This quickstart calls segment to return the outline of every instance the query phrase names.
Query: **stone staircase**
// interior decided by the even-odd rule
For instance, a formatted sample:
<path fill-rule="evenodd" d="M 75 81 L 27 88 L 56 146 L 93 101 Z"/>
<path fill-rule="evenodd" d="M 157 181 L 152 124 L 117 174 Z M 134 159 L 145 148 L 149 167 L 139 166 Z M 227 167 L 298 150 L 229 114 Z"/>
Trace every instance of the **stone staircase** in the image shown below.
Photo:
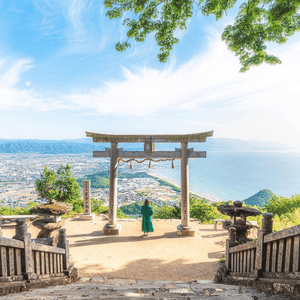
<path fill-rule="evenodd" d="M 179 299 L 194 300 L 198 299 L 239 300 L 260 300 L 265 299 L 274 300 L 291 299 L 290 297 L 279 295 L 268 295 L 257 290 L 251 287 L 243 287 L 228 285 L 218 284 L 212 281 L 204 280 L 181 282 L 140 280 L 118 279 L 109 279 L 101 277 L 96 277 L 90 278 L 86 277 L 82 277 L 75 283 L 67 285 L 60 285 L 13 294 L 0 297 L 0 299 L 37 300 L 42 300 L 89 299 L 158 299 Z"/>

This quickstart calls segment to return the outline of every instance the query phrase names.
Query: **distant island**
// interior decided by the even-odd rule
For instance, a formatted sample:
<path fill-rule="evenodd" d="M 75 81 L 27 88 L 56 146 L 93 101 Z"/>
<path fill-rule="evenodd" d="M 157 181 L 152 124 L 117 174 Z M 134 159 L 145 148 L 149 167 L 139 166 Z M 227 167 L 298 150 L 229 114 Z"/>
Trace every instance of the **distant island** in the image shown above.
<path fill-rule="evenodd" d="M 263 204 L 268 202 L 272 197 L 277 196 L 273 192 L 268 189 L 262 189 L 264 190 L 260 190 L 259 192 L 252 196 L 242 201 L 243 202 L 247 205 L 253 206 L 255 205 L 259 207 L 263 207 Z"/>

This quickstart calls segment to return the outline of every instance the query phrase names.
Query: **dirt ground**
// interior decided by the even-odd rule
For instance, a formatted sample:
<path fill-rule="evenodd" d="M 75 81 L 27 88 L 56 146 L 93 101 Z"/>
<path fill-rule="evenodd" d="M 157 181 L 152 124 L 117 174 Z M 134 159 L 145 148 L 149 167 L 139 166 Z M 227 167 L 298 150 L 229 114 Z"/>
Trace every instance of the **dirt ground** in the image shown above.
<path fill-rule="evenodd" d="M 228 232 L 219 228 L 216 232 L 212 225 L 202 225 L 197 221 L 190 222 L 195 230 L 195 237 L 177 237 L 176 228 L 181 220 L 153 220 L 154 232 L 148 237 L 144 237 L 141 228 L 141 221 L 119 221 L 122 227 L 120 236 L 102 236 L 102 229 L 107 221 L 102 221 L 101 217 L 96 217 L 94 221 L 86 221 L 76 218 L 68 220 L 65 225 L 70 243 L 70 259 L 78 269 L 80 276 L 96 276 L 112 278 L 158 280 L 184 280 L 212 280 L 216 272 L 219 259 L 225 252 L 225 242 Z M 12 237 L 14 233 L 14 228 L 11 226 L 2 228 L 4 237 Z M 34 239 L 39 230 L 29 225 L 29 231 Z"/>

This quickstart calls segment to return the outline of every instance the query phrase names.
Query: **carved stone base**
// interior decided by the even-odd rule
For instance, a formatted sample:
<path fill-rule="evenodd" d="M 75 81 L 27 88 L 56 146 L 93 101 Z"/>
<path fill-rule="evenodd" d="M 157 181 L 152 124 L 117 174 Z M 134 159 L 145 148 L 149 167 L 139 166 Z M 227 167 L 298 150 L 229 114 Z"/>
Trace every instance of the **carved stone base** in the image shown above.
<path fill-rule="evenodd" d="M 81 220 L 94 220 L 95 216 L 96 215 L 92 213 L 92 214 L 89 215 L 81 214 L 80 217 Z"/>
<path fill-rule="evenodd" d="M 58 230 L 64 225 L 66 220 L 62 220 L 57 223 L 47 223 L 44 219 L 40 219 L 33 222 L 32 225 L 40 229 L 42 229 L 41 230 L 38 235 L 37 238 L 46 238 L 51 237 L 52 233 L 57 230 Z"/>
<path fill-rule="evenodd" d="M 181 224 L 177 226 L 177 235 L 180 236 L 193 236 L 194 238 L 195 232 L 195 231 L 192 226 L 186 227 L 182 226 L 184 225 L 181 225 Z"/>
<path fill-rule="evenodd" d="M 120 235 L 121 227 L 121 225 L 119 224 L 117 224 L 113 227 L 107 223 L 106 223 L 104 227 L 103 228 L 103 235 Z"/>

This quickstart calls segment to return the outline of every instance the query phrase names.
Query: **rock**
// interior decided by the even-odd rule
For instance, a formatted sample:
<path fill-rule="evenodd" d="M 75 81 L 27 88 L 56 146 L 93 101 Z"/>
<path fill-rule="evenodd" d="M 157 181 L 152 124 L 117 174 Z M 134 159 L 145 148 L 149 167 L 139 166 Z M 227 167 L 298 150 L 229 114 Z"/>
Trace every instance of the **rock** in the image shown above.
<path fill-rule="evenodd" d="M 249 239 L 257 239 L 257 229 L 255 228 L 251 228 L 247 230 L 246 233 L 246 238 Z"/>
<path fill-rule="evenodd" d="M 220 213 L 226 215 L 232 216 L 232 217 L 251 216 L 256 216 L 261 214 L 261 212 L 255 209 L 241 206 L 241 207 L 236 206 L 232 205 L 219 205 L 217 208 Z"/>
<path fill-rule="evenodd" d="M 38 238 L 31 241 L 33 241 L 38 244 L 49 245 L 49 246 L 53 246 L 53 237 L 49 237 L 47 238 Z"/>
<path fill-rule="evenodd" d="M 103 283 L 107 281 L 107 277 L 92 277 L 90 280 L 91 283 Z"/>
<path fill-rule="evenodd" d="M 100 213 L 99 215 L 98 213 L 98 217 L 101 217 L 103 221 L 104 220 L 108 220 L 108 217 L 104 214 Z"/>
<path fill-rule="evenodd" d="M 240 201 L 238 200 L 233 202 L 234 206 L 241 207 L 242 207 L 242 204 L 244 204 Z"/>
<path fill-rule="evenodd" d="M 38 238 L 49 238 L 54 231 L 59 229 L 65 224 L 65 220 L 62 220 L 57 223 L 48 223 L 46 222 L 42 219 L 38 219 L 33 222 L 32 225 L 42 230 L 40 232 L 37 237 Z"/>
<path fill-rule="evenodd" d="M 31 212 L 34 213 L 52 215 L 62 215 L 67 213 L 72 209 L 72 205 L 68 203 L 60 202 L 56 202 L 58 203 L 48 203 L 39 205 L 30 209 Z"/>
<path fill-rule="evenodd" d="M 77 282 L 81 283 L 84 282 L 88 282 L 92 279 L 89 277 L 80 277 Z"/>

